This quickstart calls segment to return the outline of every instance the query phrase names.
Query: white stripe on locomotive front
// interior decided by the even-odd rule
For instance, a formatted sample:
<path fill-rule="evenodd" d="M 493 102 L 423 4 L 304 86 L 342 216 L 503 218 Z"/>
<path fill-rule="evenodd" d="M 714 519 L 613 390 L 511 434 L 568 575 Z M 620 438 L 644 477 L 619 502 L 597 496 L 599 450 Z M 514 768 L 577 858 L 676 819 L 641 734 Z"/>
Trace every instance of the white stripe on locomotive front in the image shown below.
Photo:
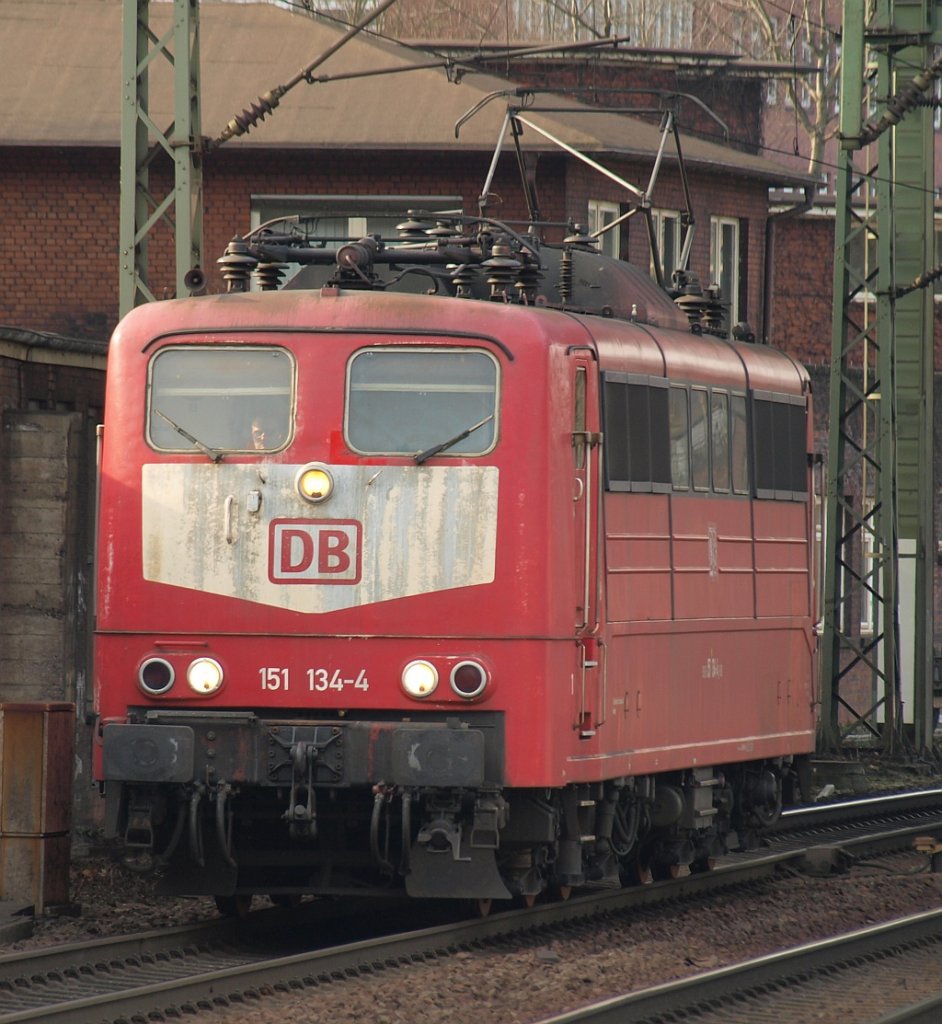
<path fill-rule="evenodd" d="M 499 470 L 492 466 L 435 467 L 423 466 L 330 466 L 336 485 L 330 500 L 313 508 L 301 500 L 294 485 L 299 465 L 207 464 L 149 464 L 142 467 L 142 528 L 143 576 L 147 580 L 307 613 L 321 613 L 414 595 L 489 583 L 494 581 Z M 360 580 L 277 582 L 270 579 L 270 522 L 298 518 L 312 523 L 347 520 L 361 524 Z M 258 512 L 248 510 L 260 498 Z"/>

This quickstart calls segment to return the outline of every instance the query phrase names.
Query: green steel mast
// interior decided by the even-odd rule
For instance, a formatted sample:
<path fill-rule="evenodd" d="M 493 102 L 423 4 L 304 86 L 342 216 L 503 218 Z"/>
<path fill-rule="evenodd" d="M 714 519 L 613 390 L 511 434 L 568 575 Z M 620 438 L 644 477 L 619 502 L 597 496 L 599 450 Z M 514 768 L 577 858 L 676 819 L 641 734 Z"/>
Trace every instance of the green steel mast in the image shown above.
<path fill-rule="evenodd" d="M 933 558 L 933 323 L 932 298 L 934 161 L 931 111 L 926 101 L 942 68 L 930 52 L 940 40 L 938 0 L 876 0 L 867 13 L 860 0 L 845 0 L 842 39 L 840 146 L 837 182 L 825 568 L 824 632 L 822 651 L 822 742 L 826 748 L 839 749 L 849 735 L 867 733 L 888 753 L 912 744 L 917 752 L 932 748 Z M 864 106 L 868 100 L 875 114 L 865 121 Z"/>
<path fill-rule="evenodd" d="M 176 295 L 183 296 L 202 286 L 202 146 L 200 116 L 199 29 L 198 0 L 173 0 L 173 18 L 167 31 L 159 38 L 150 26 L 150 0 L 123 0 L 123 11 L 119 313 L 123 316 L 137 305 L 155 299 L 148 275 L 148 242 L 157 228 L 169 229 L 174 239 Z M 173 78 L 174 120 L 167 129 L 156 124 L 149 114 L 150 73 L 162 62 Z M 151 190 L 151 167 L 162 152 L 170 159 L 173 169 L 173 186 L 161 197 Z"/>

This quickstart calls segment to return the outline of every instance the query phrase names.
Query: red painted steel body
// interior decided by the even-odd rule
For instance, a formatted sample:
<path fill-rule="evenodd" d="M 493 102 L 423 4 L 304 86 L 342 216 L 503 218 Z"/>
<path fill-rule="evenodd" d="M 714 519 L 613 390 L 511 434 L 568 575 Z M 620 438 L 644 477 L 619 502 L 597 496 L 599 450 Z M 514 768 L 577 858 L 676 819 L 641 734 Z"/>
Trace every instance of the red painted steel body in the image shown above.
<path fill-rule="evenodd" d="M 499 788 L 535 790 L 808 754 L 814 748 L 814 596 L 811 501 L 699 493 L 613 491 L 604 487 L 601 373 L 617 373 L 809 400 L 806 374 L 779 352 L 668 328 L 554 310 L 450 298 L 302 290 L 155 303 L 135 311 L 120 324 L 111 345 L 101 471 L 95 697 L 102 726 L 126 722 L 129 711 L 248 712 L 276 720 L 405 717 L 494 714 L 503 724 Z M 277 580 L 293 569 L 293 549 L 314 557 L 318 536 L 296 549 L 272 547 L 254 567 L 273 597 L 199 579 L 220 569 L 206 551 L 236 552 L 250 528 L 265 532 L 269 481 L 309 463 L 321 463 L 337 475 L 337 493 L 355 486 L 368 496 L 389 488 L 370 515 L 406 518 L 384 528 L 396 547 L 381 558 L 407 562 L 451 550 L 447 522 L 436 539 L 398 503 L 402 487 L 442 472 L 480 473 L 482 521 L 467 528 L 493 544 L 493 577 L 468 584 L 423 586 L 398 567 L 388 570 L 408 590 L 348 599 L 340 594 L 368 583 L 353 573 L 329 587 Z M 484 455 L 441 454 L 418 467 L 411 456 L 358 455 L 345 441 L 345 390 L 351 358 L 366 347 L 417 346 L 484 350 L 497 362 L 499 382 L 495 445 Z M 162 348 L 219 345 L 277 346 L 291 355 L 295 375 L 293 434 L 281 451 L 226 454 L 217 465 L 199 451 L 159 452 L 145 439 L 149 365 Z M 424 701 L 407 697 L 399 678 L 414 658 L 431 661 L 444 681 L 456 663 L 471 658 L 486 667 L 490 681 L 482 696 L 468 702 L 444 685 Z M 164 659 L 180 680 L 195 656 L 213 657 L 226 674 L 221 690 L 207 698 L 175 685 L 163 695 L 146 695 L 137 678 L 148 658 Z M 361 544 L 359 574 L 371 575 L 370 520 L 297 501 L 290 522 L 356 523 L 361 532 L 323 543 Z M 185 505 L 150 510 L 180 469 Z M 260 493 L 261 509 L 249 525 L 243 509 L 245 492 Z M 302 608 L 312 589 L 335 603 L 325 611 Z M 462 498 L 462 515 L 475 519 L 474 496 Z M 198 560 L 199 573 L 187 581 L 186 558 Z M 186 534 L 171 555 L 159 548 Z M 221 491 L 208 480 L 228 473 Z M 226 782 L 243 782 L 235 766 Z M 239 580 L 247 562 L 225 578 Z"/>

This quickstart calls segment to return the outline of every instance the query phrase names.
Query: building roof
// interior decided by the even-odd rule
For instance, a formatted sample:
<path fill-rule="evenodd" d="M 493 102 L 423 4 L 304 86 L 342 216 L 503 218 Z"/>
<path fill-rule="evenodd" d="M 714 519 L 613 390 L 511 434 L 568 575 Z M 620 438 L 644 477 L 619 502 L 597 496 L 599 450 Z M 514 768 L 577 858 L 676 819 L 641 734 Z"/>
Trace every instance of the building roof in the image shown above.
<path fill-rule="evenodd" d="M 506 79 L 473 72 L 448 76 L 443 68 L 406 69 L 429 63 L 430 54 L 360 33 L 313 71 L 314 85 L 301 81 L 283 96 L 277 108 L 247 134 L 227 141 L 224 146 L 250 149 L 453 150 L 494 151 L 508 101 L 500 97 L 488 103 L 455 134 L 455 124 L 489 94 L 517 87 Z M 0 146 L 120 147 L 122 84 L 122 0 L 0 0 L 0 30 L 4 51 L 0 69 Z M 287 84 L 345 34 L 343 26 L 265 3 L 229 3 L 200 0 L 202 133 L 210 139 L 218 137 L 230 120 L 276 86 Z M 598 112 L 562 97 L 538 96 L 536 106 L 552 105 L 554 113 L 532 113 L 531 119 L 571 147 L 587 154 L 607 153 L 650 160 L 656 155 L 660 139 L 657 127 L 624 115 Z M 687 162 L 778 184 L 800 184 L 808 179 L 770 160 L 691 137 L 683 140 Z M 151 64 L 148 113 L 162 131 L 173 121 L 173 85 L 169 62 L 158 57 Z M 151 2 L 149 26 L 161 36 L 170 27 L 173 3 Z M 523 145 L 536 150 L 555 150 L 554 144 L 527 129 Z M 386 68 L 397 73 L 347 77 Z"/>
<path fill-rule="evenodd" d="M 682 76 L 688 74 L 705 79 L 718 72 L 732 79 L 788 79 L 797 75 L 817 75 L 823 73 L 820 67 L 813 65 L 752 60 L 735 53 L 719 51 L 644 47 L 626 44 L 626 39 L 609 39 L 610 45 L 604 47 L 602 40 L 579 44 L 550 44 L 535 41 L 530 43 L 515 41 L 512 45 L 492 40 L 406 40 L 407 44 L 422 49 L 474 59 L 480 64 L 511 60 L 522 50 L 529 50 L 528 58 L 539 61 L 577 63 L 591 61 L 673 69 Z"/>
<path fill-rule="evenodd" d="M 0 324 L 0 357 L 8 357 L 24 362 L 71 366 L 101 370 L 105 371 L 108 343 L 104 340 L 72 338 L 48 332 L 39 332 Z"/>

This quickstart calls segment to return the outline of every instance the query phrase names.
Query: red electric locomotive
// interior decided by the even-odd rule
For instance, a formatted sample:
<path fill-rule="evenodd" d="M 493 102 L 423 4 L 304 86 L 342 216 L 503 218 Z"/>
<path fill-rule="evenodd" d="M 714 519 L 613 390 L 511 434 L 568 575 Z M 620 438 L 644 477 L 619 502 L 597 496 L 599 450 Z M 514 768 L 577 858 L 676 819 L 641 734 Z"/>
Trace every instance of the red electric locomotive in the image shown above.
<path fill-rule="evenodd" d="M 232 293 L 144 305 L 122 321 L 111 343 L 102 456 L 96 649 L 97 771 L 106 795 L 108 827 L 138 866 L 161 866 L 166 891 L 212 894 L 223 909 L 241 908 L 253 894 L 405 892 L 415 896 L 502 899 L 700 869 L 771 822 L 815 743 L 810 383 L 800 364 L 767 346 L 735 343 L 699 329 L 710 303 L 688 297 L 685 311 L 631 265 L 602 257 L 578 239 L 552 249 L 489 223 L 477 234 L 431 232 L 427 242 L 363 240 L 332 251 L 266 232 L 222 261 Z M 269 285 L 273 260 L 310 264 L 285 288 L 242 291 L 246 268 L 260 260 Z"/>

